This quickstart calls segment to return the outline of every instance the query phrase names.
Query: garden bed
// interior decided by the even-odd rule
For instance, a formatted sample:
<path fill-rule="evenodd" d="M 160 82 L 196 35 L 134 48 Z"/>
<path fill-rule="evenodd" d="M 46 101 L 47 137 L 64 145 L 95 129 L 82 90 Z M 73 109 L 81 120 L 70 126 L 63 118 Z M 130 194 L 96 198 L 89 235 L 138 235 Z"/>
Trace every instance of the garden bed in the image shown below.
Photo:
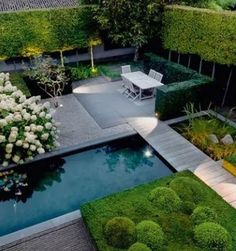
<path fill-rule="evenodd" d="M 142 243 L 139 249 L 129 249 L 132 250 L 164 250 L 173 251 L 180 250 L 187 251 L 214 250 L 211 248 L 202 248 L 202 243 L 195 234 L 195 241 L 194 238 L 194 231 L 197 231 L 196 226 L 206 221 L 215 221 L 226 229 L 229 234 L 226 241 L 227 249 L 213 249 L 216 250 L 232 250 L 236 250 L 236 239 L 231 240 L 236 234 L 236 211 L 211 189 L 198 179 L 198 178 L 188 171 L 184 171 L 162 179 L 119 193 L 115 194 L 99 200 L 86 204 L 81 208 L 81 212 L 86 225 L 99 251 L 115 251 L 128 250 L 130 245 L 137 241 L 147 244 L 152 249 L 145 249 Z M 127 217 L 132 221 L 129 230 L 129 236 L 132 231 L 132 224 L 135 224 L 136 228 L 133 239 L 129 239 L 129 243 L 123 242 L 118 244 L 124 247 L 120 248 L 112 246 L 112 243 L 117 242 L 122 235 L 118 236 L 115 233 L 109 240 L 108 235 L 110 230 L 112 221 L 118 221 L 119 219 L 113 217 Z M 169 199 L 165 200 L 160 199 L 159 203 L 153 199 L 153 189 L 158 187 L 171 188 L 178 194 L 180 201 L 180 205 L 174 200 Z M 149 238 L 143 233 L 140 237 L 140 229 L 146 225 L 146 232 L 155 227 L 149 225 L 155 225 L 155 223 L 159 224 L 153 238 L 159 240 L 158 244 L 152 240 L 147 241 L 145 238 Z M 204 217 L 196 217 L 197 211 L 192 215 L 193 210 L 198 206 L 211 207 L 206 210 L 211 211 L 210 216 Z M 210 222 L 211 230 L 216 226 Z M 120 226 L 118 226 L 114 233 L 120 230 Z M 140 223 L 147 220 L 152 222 L 151 224 L 146 222 Z M 180 179 L 178 183 L 176 178 Z"/>
<path fill-rule="evenodd" d="M 178 119 L 170 120 L 168 124 L 172 125 L 173 129 L 174 129 L 205 153 L 213 159 L 217 161 L 219 160 L 223 160 L 223 167 L 234 175 L 236 176 L 236 128 L 235 123 L 212 111 L 204 112 L 190 114 L 182 119 Z"/>

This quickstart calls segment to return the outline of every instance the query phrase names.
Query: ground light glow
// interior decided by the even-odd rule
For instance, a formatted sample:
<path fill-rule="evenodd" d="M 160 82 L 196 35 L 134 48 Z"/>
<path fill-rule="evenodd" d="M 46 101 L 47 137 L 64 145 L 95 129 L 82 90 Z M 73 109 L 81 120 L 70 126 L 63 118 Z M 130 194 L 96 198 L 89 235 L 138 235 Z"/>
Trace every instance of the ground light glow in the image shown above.
<path fill-rule="evenodd" d="M 148 158 L 152 156 L 153 154 L 151 150 L 150 149 L 146 149 L 144 153 L 144 156 Z"/>

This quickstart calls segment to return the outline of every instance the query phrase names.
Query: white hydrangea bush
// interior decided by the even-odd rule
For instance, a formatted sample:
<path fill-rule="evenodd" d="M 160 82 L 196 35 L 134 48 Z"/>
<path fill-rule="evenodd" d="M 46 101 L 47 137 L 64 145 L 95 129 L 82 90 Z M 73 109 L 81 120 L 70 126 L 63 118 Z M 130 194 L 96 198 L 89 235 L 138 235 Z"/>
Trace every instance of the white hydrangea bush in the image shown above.
<path fill-rule="evenodd" d="M 11 163 L 22 164 L 24 161 L 33 159 L 37 154 L 41 154 L 51 150 L 59 146 L 59 143 L 57 142 L 59 130 L 57 128 L 58 124 L 55 122 L 50 113 L 50 103 L 45 101 L 44 105 L 40 103 L 41 97 L 39 96 L 27 98 L 21 91 L 11 84 L 9 73 L 0 73 L 0 164 L 6 166 Z"/>

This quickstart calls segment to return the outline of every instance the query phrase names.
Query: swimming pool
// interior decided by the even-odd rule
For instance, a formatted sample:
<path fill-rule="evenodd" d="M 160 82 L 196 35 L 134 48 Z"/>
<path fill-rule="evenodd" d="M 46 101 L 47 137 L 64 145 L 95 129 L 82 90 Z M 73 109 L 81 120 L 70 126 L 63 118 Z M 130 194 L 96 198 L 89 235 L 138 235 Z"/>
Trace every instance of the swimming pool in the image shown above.
<path fill-rule="evenodd" d="M 115 141 L 95 148 L 54 159 L 51 161 L 40 161 L 27 168 L 28 182 L 29 186 L 25 190 L 21 196 L 15 196 L 15 198 L 7 199 L 2 197 L 0 203 L 0 236 L 10 233 L 79 209 L 82 204 L 105 196 L 120 191 L 172 174 L 171 169 L 166 165 L 140 137 L 132 137 Z"/>

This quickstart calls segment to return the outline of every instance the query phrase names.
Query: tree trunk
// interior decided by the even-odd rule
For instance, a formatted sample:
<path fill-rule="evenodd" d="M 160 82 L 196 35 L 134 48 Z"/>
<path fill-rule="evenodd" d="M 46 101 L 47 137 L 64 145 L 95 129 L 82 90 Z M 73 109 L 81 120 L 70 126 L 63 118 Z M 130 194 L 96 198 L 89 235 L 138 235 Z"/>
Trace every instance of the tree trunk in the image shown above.
<path fill-rule="evenodd" d="M 203 61 L 201 57 L 199 65 L 199 73 L 203 72 L 202 71 L 202 61 Z"/>
<path fill-rule="evenodd" d="M 90 49 L 90 53 L 91 63 L 91 67 L 93 71 L 94 68 L 94 58 L 93 51 L 93 47 L 91 44 Z"/>
<path fill-rule="evenodd" d="M 16 70 L 16 65 L 15 60 L 13 60 L 14 68 L 15 72 Z"/>
<path fill-rule="evenodd" d="M 188 59 L 188 63 L 187 67 L 190 68 L 191 62 L 191 54 L 190 54 Z"/>
<path fill-rule="evenodd" d="M 215 77 L 215 61 L 213 64 L 212 72 L 212 76 L 211 76 L 213 80 Z"/>
<path fill-rule="evenodd" d="M 226 97 L 228 93 L 229 88 L 232 75 L 233 71 L 232 67 L 231 67 L 227 82 L 226 87 L 223 98 L 221 105 L 221 107 L 223 107 L 225 103 Z"/>
<path fill-rule="evenodd" d="M 139 58 L 139 47 L 136 47 L 135 50 L 134 58 L 134 62 L 137 62 Z"/>
<path fill-rule="evenodd" d="M 169 50 L 168 61 L 171 61 L 171 50 Z"/>
<path fill-rule="evenodd" d="M 178 53 L 178 57 L 177 62 L 179 65 L 180 61 L 180 53 Z"/>
<path fill-rule="evenodd" d="M 64 51 L 60 50 L 60 56 L 61 66 L 64 67 L 64 61 L 63 52 Z"/>
<path fill-rule="evenodd" d="M 77 47 L 76 52 L 77 61 L 76 64 L 78 68 L 79 65 L 79 58 L 78 49 Z"/>

